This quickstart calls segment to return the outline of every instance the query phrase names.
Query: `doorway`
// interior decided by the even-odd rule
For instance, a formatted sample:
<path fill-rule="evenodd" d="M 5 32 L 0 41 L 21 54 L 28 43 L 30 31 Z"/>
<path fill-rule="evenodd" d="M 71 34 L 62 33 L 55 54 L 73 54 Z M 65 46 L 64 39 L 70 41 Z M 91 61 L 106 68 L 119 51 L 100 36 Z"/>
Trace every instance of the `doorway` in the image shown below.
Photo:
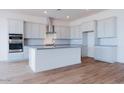
<path fill-rule="evenodd" d="M 95 43 L 95 33 L 92 31 L 87 31 L 82 33 L 84 34 L 82 35 L 83 39 L 82 41 L 83 41 L 82 55 L 84 57 L 94 57 L 94 53 Z"/>

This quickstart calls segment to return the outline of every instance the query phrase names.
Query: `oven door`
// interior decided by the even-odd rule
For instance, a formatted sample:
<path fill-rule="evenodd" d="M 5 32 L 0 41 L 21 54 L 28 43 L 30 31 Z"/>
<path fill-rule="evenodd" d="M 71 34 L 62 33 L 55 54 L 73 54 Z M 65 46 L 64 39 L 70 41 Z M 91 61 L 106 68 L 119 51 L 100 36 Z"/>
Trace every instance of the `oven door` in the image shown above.
<path fill-rule="evenodd" d="M 10 43 L 9 46 L 9 53 L 22 52 L 23 52 L 23 44 L 21 43 Z"/>

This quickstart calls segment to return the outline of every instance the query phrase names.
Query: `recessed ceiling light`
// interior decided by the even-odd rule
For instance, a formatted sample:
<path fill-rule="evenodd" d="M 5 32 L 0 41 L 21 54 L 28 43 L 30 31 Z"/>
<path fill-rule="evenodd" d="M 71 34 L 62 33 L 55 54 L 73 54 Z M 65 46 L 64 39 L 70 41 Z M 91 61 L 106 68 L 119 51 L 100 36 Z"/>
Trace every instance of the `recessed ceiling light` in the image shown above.
<path fill-rule="evenodd" d="M 45 14 L 47 14 L 47 11 L 44 11 Z"/>
<path fill-rule="evenodd" d="M 66 16 L 67 19 L 71 18 L 69 17 L 71 16 Z"/>

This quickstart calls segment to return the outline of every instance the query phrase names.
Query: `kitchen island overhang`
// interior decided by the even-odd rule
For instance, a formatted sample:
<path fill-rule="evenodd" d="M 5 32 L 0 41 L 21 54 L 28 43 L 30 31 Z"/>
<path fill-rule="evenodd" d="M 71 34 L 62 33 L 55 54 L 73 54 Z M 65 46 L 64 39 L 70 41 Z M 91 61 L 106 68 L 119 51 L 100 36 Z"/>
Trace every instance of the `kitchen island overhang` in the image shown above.
<path fill-rule="evenodd" d="M 42 46 L 43 47 L 39 46 L 38 47 L 34 46 L 36 47 L 30 47 L 29 50 L 29 65 L 33 72 L 39 72 L 43 71 L 50 70 L 58 68 L 67 66 L 76 64 L 80 64 L 81 62 L 81 46 L 60 46 L 56 47 L 58 46 L 54 47 L 50 46 L 48 47 L 44 46 L 46 47 Z"/>

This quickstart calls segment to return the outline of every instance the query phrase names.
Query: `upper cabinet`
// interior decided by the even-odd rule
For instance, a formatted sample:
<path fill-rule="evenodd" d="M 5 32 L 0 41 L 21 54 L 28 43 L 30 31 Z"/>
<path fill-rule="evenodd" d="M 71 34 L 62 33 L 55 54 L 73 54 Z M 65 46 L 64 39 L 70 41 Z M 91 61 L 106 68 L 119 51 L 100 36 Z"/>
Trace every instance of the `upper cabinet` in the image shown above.
<path fill-rule="evenodd" d="M 79 25 L 75 26 L 72 26 L 71 29 L 71 39 L 78 39 L 82 38 L 82 35 L 81 26 Z"/>
<path fill-rule="evenodd" d="M 105 22 L 105 37 L 116 37 L 116 18 L 114 17 L 112 18 L 108 18 Z"/>
<path fill-rule="evenodd" d="M 23 34 L 23 21 L 22 20 L 10 19 L 8 21 L 8 27 L 9 33 L 19 34 Z"/>
<path fill-rule="evenodd" d="M 25 22 L 24 25 L 24 37 L 27 38 L 44 38 L 45 37 L 46 27 L 45 25 L 42 25 L 38 23 Z"/>
<path fill-rule="evenodd" d="M 47 30 L 47 29 L 46 25 L 41 25 L 40 23 L 40 29 L 39 33 L 41 34 L 39 34 L 41 38 L 45 38 Z"/>
<path fill-rule="evenodd" d="M 89 22 L 85 22 L 80 25 L 72 26 L 71 29 L 71 39 L 81 39 L 82 37 L 82 33 L 88 31 L 95 31 L 96 23 L 95 21 L 91 21 Z"/>
<path fill-rule="evenodd" d="M 70 39 L 70 28 L 68 27 L 64 27 L 63 30 L 64 31 L 62 35 L 63 35 L 63 38 L 68 39 Z"/>
<path fill-rule="evenodd" d="M 112 18 L 108 18 L 103 20 L 99 20 L 97 23 L 97 37 L 99 38 L 112 37 L 116 37 L 116 17 L 110 17 Z"/>
<path fill-rule="evenodd" d="M 90 31 L 94 31 L 96 26 L 95 24 L 97 23 L 94 21 L 90 21 L 88 22 L 82 23 L 81 25 L 81 29 L 83 32 Z"/>
<path fill-rule="evenodd" d="M 32 33 L 31 28 L 32 30 L 32 24 L 28 22 L 25 22 L 24 25 L 24 38 L 31 38 Z"/>
<path fill-rule="evenodd" d="M 55 26 L 55 30 L 57 39 L 70 39 L 70 28 L 67 26 Z"/>
<path fill-rule="evenodd" d="M 97 37 L 99 38 L 104 37 L 105 33 L 105 24 L 104 26 L 105 22 L 103 19 L 102 21 L 98 21 L 97 24 Z"/>

